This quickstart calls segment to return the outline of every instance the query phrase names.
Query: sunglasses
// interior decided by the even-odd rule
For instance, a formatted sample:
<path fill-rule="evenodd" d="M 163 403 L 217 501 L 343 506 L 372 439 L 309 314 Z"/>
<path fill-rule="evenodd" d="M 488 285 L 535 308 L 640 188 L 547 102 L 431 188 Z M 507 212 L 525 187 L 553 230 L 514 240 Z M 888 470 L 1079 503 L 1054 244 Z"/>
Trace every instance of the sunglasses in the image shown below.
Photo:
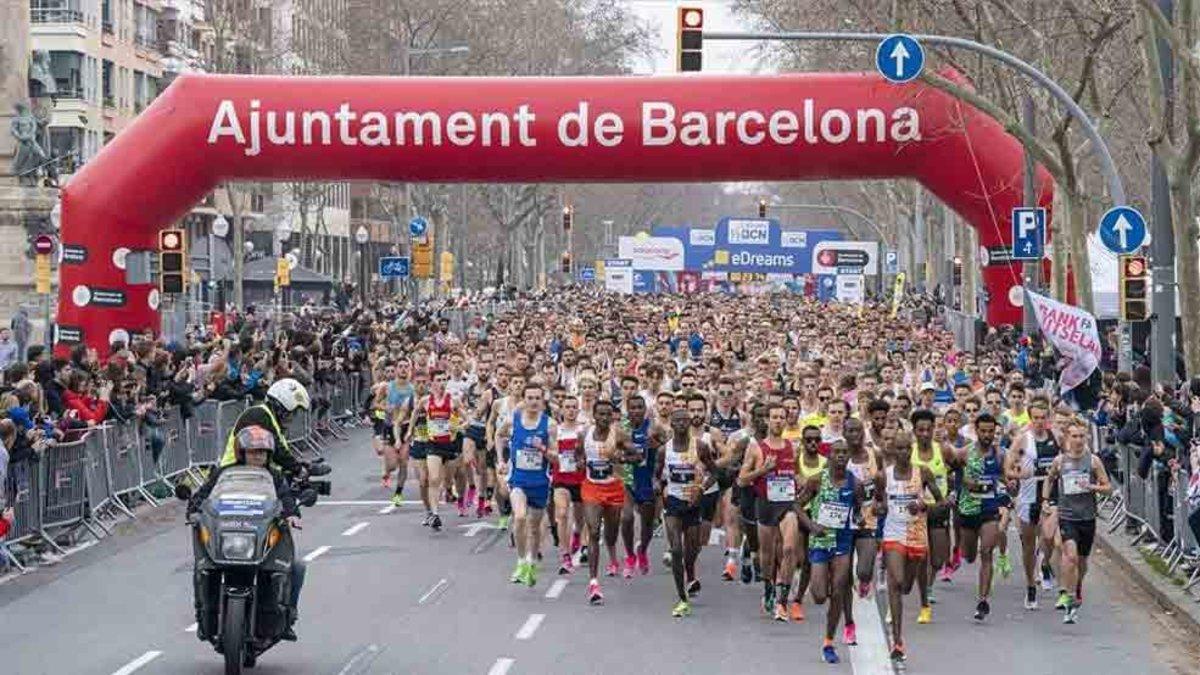
<path fill-rule="evenodd" d="M 821 439 L 820 437 L 804 437 L 803 442 L 807 444 L 816 444 L 820 443 Z"/>
<path fill-rule="evenodd" d="M 831 397 L 827 397 L 821 396 L 823 397 L 818 397 L 819 402 L 827 402 L 831 400 Z"/>

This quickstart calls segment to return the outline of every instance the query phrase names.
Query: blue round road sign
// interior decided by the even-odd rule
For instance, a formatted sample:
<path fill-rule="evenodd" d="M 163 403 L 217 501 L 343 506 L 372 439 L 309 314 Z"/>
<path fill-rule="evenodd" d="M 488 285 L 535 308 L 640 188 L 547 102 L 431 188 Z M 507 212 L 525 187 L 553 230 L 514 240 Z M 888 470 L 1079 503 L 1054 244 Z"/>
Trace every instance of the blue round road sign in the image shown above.
<path fill-rule="evenodd" d="M 411 235 L 416 237 L 423 236 L 427 230 L 427 221 L 421 217 L 415 217 L 410 220 L 409 226 Z"/>
<path fill-rule="evenodd" d="M 1129 206 L 1118 206 L 1105 213 L 1100 222 L 1099 235 L 1101 241 L 1109 250 L 1118 255 L 1126 255 L 1132 253 L 1145 245 L 1147 241 L 1148 229 L 1145 219 L 1140 212 Z"/>
<path fill-rule="evenodd" d="M 883 77 L 893 83 L 900 84 L 909 82 L 917 78 L 923 70 L 925 59 L 923 49 L 917 40 L 908 35 L 896 34 L 887 37 L 879 44 L 876 54 L 876 67 Z"/>

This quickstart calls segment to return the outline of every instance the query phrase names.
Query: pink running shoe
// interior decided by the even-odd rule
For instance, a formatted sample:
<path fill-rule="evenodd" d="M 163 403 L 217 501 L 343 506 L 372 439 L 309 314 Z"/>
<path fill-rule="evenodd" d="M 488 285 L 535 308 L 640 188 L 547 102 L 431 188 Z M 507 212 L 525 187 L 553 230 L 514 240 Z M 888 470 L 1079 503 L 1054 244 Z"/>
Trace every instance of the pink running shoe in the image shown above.
<path fill-rule="evenodd" d="M 475 486 L 472 485 L 468 487 L 465 498 L 465 503 L 469 505 L 476 502 L 476 496 L 477 492 Z"/>
<path fill-rule="evenodd" d="M 475 517 L 478 519 L 484 518 L 488 510 L 486 505 L 482 497 L 480 497 L 475 510 Z"/>
<path fill-rule="evenodd" d="M 579 533 L 574 533 L 571 535 L 570 550 L 572 555 L 576 554 L 579 550 L 581 546 L 581 537 Z"/>
<path fill-rule="evenodd" d="M 628 555 L 624 560 L 623 578 L 628 579 L 632 579 L 634 575 L 634 569 L 637 564 L 637 560 L 636 556 Z"/>
<path fill-rule="evenodd" d="M 567 553 L 563 553 L 560 557 L 560 566 L 558 570 L 558 575 L 567 575 L 571 574 L 574 568 L 572 562 L 571 555 Z"/>
<path fill-rule="evenodd" d="M 610 577 L 615 577 L 618 573 L 618 564 L 614 561 L 610 561 L 606 566 L 605 571 L 606 575 Z"/>
<path fill-rule="evenodd" d="M 948 583 L 952 582 L 953 573 L 948 565 L 941 567 L 939 575 L 939 579 L 943 582 Z"/>
<path fill-rule="evenodd" d="M 962 563 L 963 559 L 961 548 L 955 548 L 953 551 L 952 557 L 948 565 L 950 568 L 952 573 L 957 572 Z"/>
<path fill-rule="evenodd" d="M 592 579 L 589 583 L 587 593 L 589 604 L 594 605 L 602 605 L 604 600 L 598 580 Z"/>
<path fill-rule="evenodd" d="M 648 575 L 650 572 L 650 565 L 648 556 L 645 549 L 637 554 L 636 559 L 638 569 L 642 575 Z"/>
<path fill-rule="evenodd" d="M 847 645 L 857 645 L 856 630 L 856 624 L 850 623 L 845 625 L 843 633 L 843 642 Z"/>

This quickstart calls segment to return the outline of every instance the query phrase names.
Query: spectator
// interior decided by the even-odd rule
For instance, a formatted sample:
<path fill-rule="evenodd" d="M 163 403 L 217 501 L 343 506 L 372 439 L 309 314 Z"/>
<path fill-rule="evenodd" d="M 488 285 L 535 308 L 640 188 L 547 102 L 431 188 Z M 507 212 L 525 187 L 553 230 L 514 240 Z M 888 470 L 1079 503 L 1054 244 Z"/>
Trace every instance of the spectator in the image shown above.
<path fill-rule="evenodd" d="M 87 374 L 83 372 L 72 372 L 64 396 L 64 403 L 68 411 L 74 414 L 74 418 L 86 423 L 90 426 L 102 423 L 108 415 L 110 398 L 113 390 L 113 382 L 105 382 L 96 387 L 91 383 Z"/>
<path fill-rule="evenodd" d="M 23 355 L 23 351 L 18 351 L 18 347 L 12 338 L 12 331 L 7 328 L 0 328 L 0 369 L 6 370 L 11 365 L 19 362 Z"/>
<path fill-rule="evenodd" d="M 19 306 L 11 322 L 12 335 L 17 349 L 17 353 L 21 359 L 26 356 L 31 332 L 31 324 L 27 310 L 24 306 Z"/>

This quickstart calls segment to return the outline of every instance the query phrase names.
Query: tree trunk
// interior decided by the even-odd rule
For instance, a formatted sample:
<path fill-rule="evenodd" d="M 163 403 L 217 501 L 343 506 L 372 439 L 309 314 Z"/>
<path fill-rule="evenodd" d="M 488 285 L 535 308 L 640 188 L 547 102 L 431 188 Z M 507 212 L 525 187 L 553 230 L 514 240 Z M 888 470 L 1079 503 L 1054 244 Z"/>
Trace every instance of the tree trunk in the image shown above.
<path fill-rule="evenodd" d="M 245 233 L 240 200 L 236 190 L 232 186 L 226 185 L 226 197 L 229 202 L 232 214 L 233 246 L 233 304 L 240 311 L 244 311 L 244 286 L 243 282 L 245 251 Z"/>
<path fill-rule="evenodd" d="M 1094 300 L 1087 233 L 1087 208 L 1083 195 L 1077 191 L 1062 189 L 1064 196 L 1062 203 L 1067 211 L 1061 220 L 1066 223 L 1067 237 L 1069 246 L 1071 273 L 1076 295 L 1077 305 L 1090 313 L 1095 314 Z"/>
<path fill-rule="evenodd" d="M 1072 210 L 1065 195 L 1065 190 L 1061 189 L 1055 190 L 1053 201 L 1053 213 L 1057 216 L 1050 219 L 1050 240 L 1053 244 L 1051 259 L 1051 276 L 1049 283 L 1052 297 L 1062 302 L 1066 303 L 1067 293 L 1066 273 L 1069 248 L 1069 241 L 1065 231 L 1065 224 L 1069 218 L 1069 214 Z M 1068 214 L 1067 217 L 1060 217 L 1064 213 Z"/>
<path fill-rule="evenodd" d="M 1186 370 L 1189 375 L 1200 373 L 1200 265 L 1200 247 L 1198 243 L 1200 231 L 1195 222 L 1196 210 L 1193 201 L 1193 191 L 1189 171 L 1170 171 L 1170 189 L 1173 205 L 1174 225 L 1176 244 L 1176 270 L 1178 289 L 1179 313 L 1182 325 L 1178 334 L 1176 350 L 1182 349 L 1186 365 Z"/>

